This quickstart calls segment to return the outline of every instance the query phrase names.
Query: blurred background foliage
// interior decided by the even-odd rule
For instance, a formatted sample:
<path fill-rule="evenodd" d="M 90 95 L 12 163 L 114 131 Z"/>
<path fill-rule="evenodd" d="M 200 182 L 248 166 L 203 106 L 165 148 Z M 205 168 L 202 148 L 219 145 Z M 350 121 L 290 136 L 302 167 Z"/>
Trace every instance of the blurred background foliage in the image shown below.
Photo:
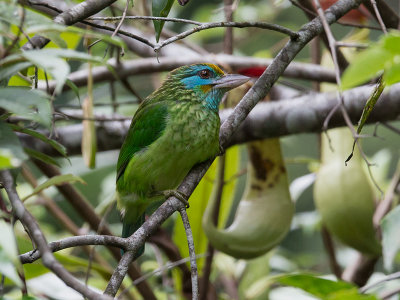
<path fill-rule="evenodd" d="M 9 127 L 10 119 L 18 126 L 40 132 L 53 130 L 53 113 L 58 111 L 57 127 L 82 123 L 81 112 L 81 106 L 88 94 L 93 100 L 93 115 L 132 117 L 140 101 L 159 86 L 165 74 L 138 75 L 129 77 L 128 82 L 140 97 L 136 97 L 120 82 L 94 83 L 93 89 L 86 87 L 77 88 L 67 81 L 67 75 L 72 72 L 107 64 L 107 59 L 116 55 L 118 47 L 126 47 L 120 38 L 94 32 L 90 29 L 57 26 L 46 16 L 28 8 L 24 9 L 23 35 L 18 32 L 23 12 L 17 1 L 7 0 L 0 3 L 0 48 L 5 51 L 17 34 L 21 37 L 0 62 L 0 105 L 2 114 L 0 124 L 0 169 L 24 166 L 40 184 L 48 180 L 27 156 L 59 165 L 61 174 L 72 174 L 81 178 L 84 183 L 72 179 L 68 179 L 92 205 L 100 215 L 104 215 L 113 233 L 118 236 L 121 231 L 119 212 L 114 206 L 115 172 L 118 150 L 99 152 L 92 148 L 90 155 L 95 155 L 95 167 L 87 167 L 82 155 L 63 157 L 45 157 L 23 148 L 14 134 L 21 129 Z M 323 243 L 321 218 L 314 205 L 313 188 L 314 174 L 319 169 L 320 139 L 319 134 L 299 134 L 280 138 L 282 151 L 295 210 L 290 230 L 281 243 L 266 254 L 250 260 L 237 259 L 218 251 L 214 256 L 210 278 L 217 299 L 276 299 L 376 299 L 374 295 L 367 296 L 358 294 L 356 286 L 328 280 L 324 281 L 319 276 L 333 280 L 330 261 Z M 68 288 L 38 261 L 32 264 L 19 265 L 16 253 L 24 253 L 33 249 L 30 239 L 18 222 L 12 228 L 10 216 L 4 208 L 0 225 L 0 273 L 4 275 L 0 291 L 3 299 L 20 299 L 23 284 L 18 274 L 25 274 L 29 297 L 23 299 L 78 299 L 80 295 Z M 372 137 L 363 139 L 362 148 L 372 165 L 372 171 L 381 189 L 385 192 L 397 167 L 400 143 L 397 133 L 381 125 L 363 128 L 363 134 Z M 54 186 L 25 200 L 25 205 L 37 220 L 49 241 L 55 241 L 70 235 L 58 218 L 48 212 L 45 197 L 55 202 L 77 227 L 80 233 L 95 233 Z M 245 144 L 229 148 L 226 153 L 225 183 L 219 214 L 219 228 L 225 228 L 233 222 L 236 209 L 245 189 L 248 156 Z M 239 2 L 233 17 L 237 21 L 256 20 L 279 24 L 297 31 L 307 20 L 306 16 L 288 1 L 244 0 Z M 117 264 L 104 247 L 95 247 L 96 252 L 110 264 L 111 268 L 92 262 L 88 253 L 77 247 L 58 252 L 56 256 L 64 266 L 83 281 L 89 272 L 88 285 L 103 291 L 113 267 Z M 188 213 L 194 235 L 200 278 L 203 274 L 208 241 L 202 227 L 202 216 L 215 187 L 218 158 L 191 197 Z M 254 28 L 234 29 L 234 55 L 273 58 L 288 39 L 278 33 Z M 210 0 L 193 1 L 183 7 L 174 3 L 168 16 L 205 22 L 224 21 L 223 2 Z M 391 262 L 383 264 L 384 259 L 380 257 L 370 280 L 378 280 L 391 271 L 398 271 L 400 266 L 399 241 L 391 238 L 400 236 L 398 208 L 383 229 L 383 235 L 388 241 Z M 185 297 L 182 273 L 177 268 L 157 273 L 147 279 L 158 299 L 180 299 Z M 225 29 L 217 28 L 196 33 L 185 40 L 212 53 L 222 52 Z M 186 238 L 180 218 L 175 214 L 163 226 L 183 257 L 188 257 Z M 137 262 L 143 274 L 154 271 L 163 266 L 169 258 L 153 244 Z M 357 252 L 334 238 L 334 247 L 339 267 L 346 268 L 357 258 Z M 44 49 L 24 52 L 17 50 L 36 34 L 40 34 L 53 40 Z M 57 82 L 56 93 L 52 95 L 28 89 L 35 86 L 35 80 L 52 80 Z M 150 15 L 150 1 L 135 0 L 134 5 L 129 7 L 129 15 Z M 360 29 L 334 24 L 332 30 L 339 41 L 357 33 Z M 192 27 L 187 24 L 166 22 L 161 34 L 162 38 Z M 19 193 L 21 198 L 32 193 L 33 189 L 21 172 L 16 172 Z M 297 87 L 306 92 L 312 89 L 311 82 L 284 78 L 281 83 Z M 153 36 L 155 30 L 151 21 L 125 21 Z M 103 12 L 104 16 L 121 15 L 126 2 L 121 0 Z M 377 42 L 382 34 L 378 31 L 365 29 L 364 43 Z M 398 287 L 400 281 L 391 281 L 367 292 L 376 293 Z M 310 48 L 306 47 L 297 57 L 296 61 L 311 62 Z M 126 50 L 121 60 L 140 59 L 139 55 Z M 126 297 L 142 298 L 137 290 L 132 287 Z M 94 45 L 87 52 L 87 45 L 99 39 L 103 41 Z M 131 279 L 125 278 L 124 287 L 130 287 Z M 72 89 L 61 91 L 65 81 Z M 68 155 L 61 146 L 55 145 L 64 156 Z M 382 198 L 382 194 L 375 190 L 376 201 Z M 64 1 L 70 7 L 80 1 Z M 393 0 L 390 4 L 398 12 L 398 4 Z M 390 122 L 392 126 L 398 127 L 400 122 Z M 2 190 L 0 195 L 5 201 L 6 195 Z M 40 114 L 32 113 L 31 108 L 35 108 Z M 367 19 L 366 23 L 376 25 L 373 21 Z"/>

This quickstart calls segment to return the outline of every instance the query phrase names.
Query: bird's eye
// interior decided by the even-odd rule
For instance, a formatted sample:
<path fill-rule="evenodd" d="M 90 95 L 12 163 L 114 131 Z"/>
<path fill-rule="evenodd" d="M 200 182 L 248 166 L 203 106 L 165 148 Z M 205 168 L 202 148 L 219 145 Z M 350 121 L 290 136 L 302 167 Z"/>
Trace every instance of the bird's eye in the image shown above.
<path fill-rule="evenodd" d="M 198 73 L 201 78 L 203 79 L 207 79 L 211 77 L 211 73 L 210 70 L 206 69 L 202 69 L 204 70 L 199 71 L 199 73 Z"/>

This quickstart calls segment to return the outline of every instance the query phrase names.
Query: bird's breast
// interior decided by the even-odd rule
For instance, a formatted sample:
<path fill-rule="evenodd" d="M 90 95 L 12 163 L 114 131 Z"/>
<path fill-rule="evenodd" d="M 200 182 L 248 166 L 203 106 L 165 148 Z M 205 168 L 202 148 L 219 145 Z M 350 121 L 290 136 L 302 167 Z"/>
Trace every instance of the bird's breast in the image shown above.
<path fill-rule="evenodd" d="M 161 191 L 171 189 L 175 189 L 195 164 L 202 162 L 216 155 L 219 150 L 219 133 L 220 121 L 217 113 L 205 108 L 201 103 L 197 104 L 189 103 L 180 103 L 169 108 L 167 122 L 164 132 L 159 138 L 144 151 L 135 156 L 132 167 L 132 182 L 135 191 Z"/>

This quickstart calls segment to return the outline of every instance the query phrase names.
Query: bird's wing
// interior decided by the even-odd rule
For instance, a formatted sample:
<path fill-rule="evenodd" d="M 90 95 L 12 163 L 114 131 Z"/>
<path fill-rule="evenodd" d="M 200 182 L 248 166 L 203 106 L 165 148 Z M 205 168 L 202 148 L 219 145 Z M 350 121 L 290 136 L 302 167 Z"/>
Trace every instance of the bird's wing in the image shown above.
<path fill-rule="evenodd" d="M 168 112 L 168 108 L 166 102 L 158 102 L 142 106 L 135 115 L 132 121 L 125 140 L 121 148 L 117 165 L 117 182 L 123 174 L 129 162 L 136 152 L 140 151 L 151 144 L 161 136 L 166 126 Z"/>

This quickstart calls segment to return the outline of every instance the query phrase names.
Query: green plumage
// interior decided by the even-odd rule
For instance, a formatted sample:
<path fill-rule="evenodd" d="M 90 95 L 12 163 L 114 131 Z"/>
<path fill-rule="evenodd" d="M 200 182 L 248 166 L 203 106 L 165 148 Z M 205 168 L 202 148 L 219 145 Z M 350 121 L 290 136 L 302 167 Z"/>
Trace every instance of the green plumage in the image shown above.
<path fill-rule="evenodd" d="M 163 192 L 175 189 L 194 165 L 217 155 L 219 151 L 219 132 L 220 122 L 218 112 L 218 107 L 223 95 L 232 86 L 217 88 L 219 83 L 226 83 L 228 76 L 236 76 L 240 75 L 225 75 L 217 66 L 206 64 L 181 67 L 171 72 L 167 79 L 160 88 L 151 94 L 139 107 L 133 119 L 129 130 L 120 152 L 117 167 L 117 186 L 118 204 L 123 214 L 123 237 L 129 236 L 142 225 L 147 207 L 156 201 L 164 200 Z M 240 84 L 244 82 L 245 77 L 241 76 Z M 140 250 L 135 256 L 142 255 Z M 239 85 L 238 79 L 235 85 Z"/>

